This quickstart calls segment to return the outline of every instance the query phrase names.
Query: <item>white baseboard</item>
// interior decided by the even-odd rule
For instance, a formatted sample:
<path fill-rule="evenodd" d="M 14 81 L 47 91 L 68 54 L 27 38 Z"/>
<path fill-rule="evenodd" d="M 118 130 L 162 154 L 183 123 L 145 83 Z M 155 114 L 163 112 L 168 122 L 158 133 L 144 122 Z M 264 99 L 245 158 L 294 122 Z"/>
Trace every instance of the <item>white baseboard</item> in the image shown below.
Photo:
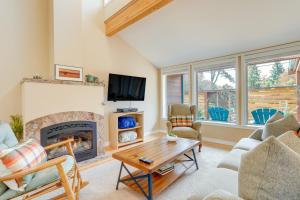
<path fill-rule="evenodd" d="M 237 143 L 234 142 L 225 140 L 213 138 L 207 137 L 202 137 L 203 141 L 211 142 L 221 144 L 233 146 Z"/>

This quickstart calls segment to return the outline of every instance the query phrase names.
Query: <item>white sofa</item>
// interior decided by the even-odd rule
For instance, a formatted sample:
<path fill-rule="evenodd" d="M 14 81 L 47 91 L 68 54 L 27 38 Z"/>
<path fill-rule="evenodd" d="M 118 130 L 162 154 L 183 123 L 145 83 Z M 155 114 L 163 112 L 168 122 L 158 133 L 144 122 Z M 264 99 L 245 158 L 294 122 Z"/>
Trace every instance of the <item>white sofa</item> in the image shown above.
<path fill-rule="evenodd" d="M 223 159 L 218 165 L 218 167 L 210 170 L 202 179 L 206 181 L 201 181 L 197 187 L 199 189 L 195 195 L 189 198 L 189 200 L 194 200 L 205 199 L 208 195 L 217 191 L 222 190 L 226 191 L 234 195 L 238 195 L 238 171 L 240 164 L 242 154 L 247 152 L 251 150 L 255 147 L 262 142 L 261 136 L 264 129 L 257 129 L 247 138 L 242 138 L 233 148 Z M 227 199 L 233 199 L 232 197 Z"/>

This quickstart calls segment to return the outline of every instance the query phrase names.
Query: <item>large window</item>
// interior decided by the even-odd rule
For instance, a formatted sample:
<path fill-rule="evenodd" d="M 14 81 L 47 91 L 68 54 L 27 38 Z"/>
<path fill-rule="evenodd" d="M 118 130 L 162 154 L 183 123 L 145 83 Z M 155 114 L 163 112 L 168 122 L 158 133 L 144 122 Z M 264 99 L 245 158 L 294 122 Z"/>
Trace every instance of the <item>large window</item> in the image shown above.
<path fill-rule="evenodd" d="M 196 75 L 197 87 L 197 101 L 198 109 L 197 118 L 203 120 L 207 120 L 225 122 L 229 122 L 231 123 L 236 122 L 237 118 L 236 105 L 236 69 L 233 67 L 219 69 L 203 71 L 198 71 Z"/>
<path fill-rule="evenodd" d="M 282 59 L 280 60 L 256 63 L 247 65 L 247 75 L 248 99 L 247 106 L 248 110 L 247 117 L 248 124 L 254 124 L 261 125 L 265 124 L 266 120 L 274 114 L 274 112 L 279 111 L 285 114 L 291 113 L 296 115 L 297 109 L 297 71 L 298 59 L 296 58 L 288 59 Z"/>
<path fill-rule="evenodd" d="M 190 81 L 188 73 L 183 73 L 181 74 L 180 74 L 163 75 L 164 89 L 164 98 L 163 96 L 164 106 L 163 117 L 167 117 L 167 111 L 168 105 L 173 104 L 189 104 L 190 102 Z"/>

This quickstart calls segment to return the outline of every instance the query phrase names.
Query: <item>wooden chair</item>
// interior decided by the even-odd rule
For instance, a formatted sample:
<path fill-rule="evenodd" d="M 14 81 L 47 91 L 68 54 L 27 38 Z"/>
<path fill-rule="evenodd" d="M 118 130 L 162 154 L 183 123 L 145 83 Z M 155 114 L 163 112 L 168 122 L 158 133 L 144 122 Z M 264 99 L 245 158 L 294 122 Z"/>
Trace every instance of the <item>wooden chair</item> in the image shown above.
<path fill-rule="evenodd" d="M 37 173 L 43 170 L 48 169 L 52 167 L 56 167 L 59 175 L 59 179 L 30 191 L 26 191 L 23 193 L 14 197 L 13 199 L 19 198 L 28 199 L 33 199 L 41 196 L 60 188 L 64 188 L 65 192 L 51 199 L 57 199 L 79 200 L 79 191 L 89 183 L 83 180 L 80 174 L 75 158 L 71 145 L 71 141 L 72 143 L 74 139 L 70 139 L 45 147 L 45 150 L 50 150 L 59 147 L 65 146 L 66 149 L 69 155 L 73 157 L 74 163 L 72 169 L 67 173 L 64 171 L 63 164 L 67 159 L 67 156 L 62 156 L 48 161 L 33 168 L 25 169 L 22 171 L 0 178 L 0 182 L 6 181 L 14 179 L 18 179 L 30 174 Z M 71 178 L 71 185 L 68 179 Z"/>
<path fill-rule="evenodd" d="M 210 107 L 209 109 L 208 107 L 208 112 L 210 116 L 211 120 L 216 121 L 220 121 L 227 122 L 228 120 L 229 113 L 228 109 L 221 107 Z"/>
<path fill-rule="evenodd" d="M 260 109 L 256 109 L 251 112 L 252 115 L 254 120 L 254 124 L 263 125 L 267 122 L 267 120 L 271 117 L 278 111 L 277 109 L 269 108 L 258 108 Z M 283 112 L 279 111 L 282 115 L 283 115 Z"/>

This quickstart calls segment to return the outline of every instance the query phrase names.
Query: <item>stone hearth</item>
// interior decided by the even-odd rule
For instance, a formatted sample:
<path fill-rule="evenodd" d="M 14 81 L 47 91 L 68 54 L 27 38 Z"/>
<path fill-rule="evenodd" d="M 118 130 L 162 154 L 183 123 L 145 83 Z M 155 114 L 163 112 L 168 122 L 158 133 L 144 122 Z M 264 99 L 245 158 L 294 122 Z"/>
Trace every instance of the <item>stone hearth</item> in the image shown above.
<path fill-rule="evenodd" d="M 101 115 L 94 113 L 90 112 L 76 111 L 72 111 L 70 112 L 64 112 L 53 114 L 47 115 L 30 121 L 25 124 L 25 132 L 24 139 L 34 138 L 36 140 L 40 142 L 41 141 L 40 134 L 40 130 L 43 128 L 57 124 L 65 122 L 74 121 L 91 121 L 96 122 L 97 126 L 97 156 L 103 155 L 104 153 L 103 127 L 104 123 L 104 117 Z"/>

